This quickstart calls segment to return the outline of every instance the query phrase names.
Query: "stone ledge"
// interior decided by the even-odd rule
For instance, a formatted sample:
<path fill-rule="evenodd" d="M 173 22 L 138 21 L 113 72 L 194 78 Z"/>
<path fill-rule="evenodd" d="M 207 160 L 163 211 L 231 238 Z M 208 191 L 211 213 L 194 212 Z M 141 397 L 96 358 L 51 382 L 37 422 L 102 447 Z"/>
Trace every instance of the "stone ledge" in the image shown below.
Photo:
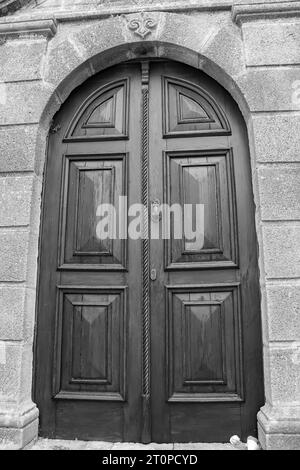
<path fill-rule="evenodd" d="M 250 3 L 246 4 L 234 5 L 232 8 L 232 20 L 240 26 L 244 22 L 256 20 L 271 19 L 277 18 L 298 17 L 300 16 L 300 1 L 291 1 L 289 2 L 278 2 L 263 4 L 252 4 Z"/>
<path fill-rule="evenodd" d="M 55 8 L 53 6 L 47 9 L 47 6 L 28 10 L 24 9 L 17 14 L 18 19 L 24 21 L 28 22 L 32 19 L 43 19 L 50 10 L 59 22 L 68 22 L 88 20 L 94 20 L 106 18 L 116 15 L 135 13 L 142 12 L 183 12 L 198 11 L 202 12 L 209 11 L 209 12 L 216 11 L 231 11 L 233 0 L 195 0 L 188 2 L 186 0 L 156 1 L 149 2 L 145 1 L 142 6 L 136 3 L 130 3 L 125 1 L 116 3 L 112 2 L 109 4 L 101 3 L 98 7 L 81 9 L 75 7 L 70 11 L 67 6 L 63 10 L 61 7 Z M 2 15 L 1 22 L 8 22 L 13 21 L 17 18 Z M 0 7 L 0 18 L 1 16 L 1 5 Z"/>
<path fill-rule="evenodd" d="M 0 22 L 0 41 L 2 42 L 9 38 L 9 39 L 18 38 L 38 38 L 42 37 L 51 38 L 56 34 L 57 30 L 57 22 L 54 18 L 47 19 L 40 19 L 25 21 L 17 21 L 13 20 L 10 22 Z"/>
<path fill-rule="evenodd" d="M 0 3 L 0 16 L 2 16 L 13 13 L 14 12 L 29 3 L 30 3 L 31 0 L 1 0 Z"/>

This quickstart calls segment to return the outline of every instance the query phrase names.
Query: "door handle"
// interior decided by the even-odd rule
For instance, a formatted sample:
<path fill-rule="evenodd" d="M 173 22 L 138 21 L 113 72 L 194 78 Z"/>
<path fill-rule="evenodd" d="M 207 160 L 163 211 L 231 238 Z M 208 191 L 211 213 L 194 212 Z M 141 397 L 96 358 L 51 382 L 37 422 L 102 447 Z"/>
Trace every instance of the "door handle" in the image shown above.
<path fill-rule="evenodd" d="M 154 199 L 151 204 L 151 218 L 154 223 L 158 223 L 161 219 L 161 213 L 160 209 L 161 203 L 159 199 Z"/>

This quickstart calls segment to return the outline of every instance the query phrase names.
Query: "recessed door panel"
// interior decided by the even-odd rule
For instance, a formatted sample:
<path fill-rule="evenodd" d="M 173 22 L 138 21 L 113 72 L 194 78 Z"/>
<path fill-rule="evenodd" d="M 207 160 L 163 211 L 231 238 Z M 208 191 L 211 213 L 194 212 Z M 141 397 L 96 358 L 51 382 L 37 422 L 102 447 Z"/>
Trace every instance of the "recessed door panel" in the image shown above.
<path fill-rule="evenodd" d="M 128 155 L 113 155 L 79 156 L 65 155 L 65 173 L 63 181 L 63 203 L 61 232 L 61 242 L 62 250 L 60 255 L 61 269 L 80 269 L 105 270 L 109 269 L 122 270 L 126 269 L 127 255 L 127 239 L 118 237 L 120 229 L 126 234 L 126 216 L 123 205 L 120 212 L 119 199 L 127 197 L 127 167 Z"/>
<path fill-rule="evenodd" d="M 177 221 L 177 228 L 174 223 L 170 232 L 170 238 L 165 245 L 167 269 L 199 269 L 221 267 L 237 267 L 238 257 L 236 212 L 233 173 L 232 150 L 204 150 L 184 152 L 166 152 L 164 156 L 165 160 L 165 195 L 166 203 L 172 208 L 173 220 L 176 215 L 176 206 L 179 206 L 182 213 L 181 226 Z M 180 225 L 179 234 L 175 233 Z"/>
<path fill-rule="evenodd" d="M 200 286 L 167 287 L 168 307 L 167 334 L 168 342 L 167 346 L 169 394 L 169 402 L 211 402 L 242 401 L 242 352 L 239 286 L 226 285 L 217 287 L 198 285 Z"/>
<path fill-rule="evenodd" d="M 55 399 L 74 400 L 107 400 L 124 401 L 125 397 L 126 371 L 126 336 L 127 332 L 126 325 L 126 289 L 120 288 L 73 289 L 64 287 L 58 289 L 58 304 L 56 338 L 56 353 L 54 367 L 57 371 L 55 385 Z"/>
<path fill-rule="evenodd" d="M 96 89 L 80 106 L 69 127 L 66 134 L 65 141 L 84 141 L 117 140 L 129 137 L 128 132 L 129 126 L 128 122 L 129 96 L 129 86 L 130 80 L 128 77 L 121 80 L 105 84 Z"/>
<path fill-rule="evenodd" d="M 206 90 L 192 82 L 174 77 L 163 76 L 163 121 L 164 137 L 168 138 L 172 137 L 175 138 L 180 136 L 207 135 L 230 134 L 230 126 L 226 117 L 212 96 L 208 94 Z"/>

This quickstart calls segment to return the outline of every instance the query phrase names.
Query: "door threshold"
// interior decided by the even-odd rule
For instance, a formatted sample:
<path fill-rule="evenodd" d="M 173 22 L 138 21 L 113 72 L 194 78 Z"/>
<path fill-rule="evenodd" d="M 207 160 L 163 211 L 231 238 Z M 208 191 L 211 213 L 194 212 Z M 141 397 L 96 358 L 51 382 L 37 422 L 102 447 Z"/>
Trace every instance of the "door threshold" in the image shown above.
<path fill-rule="evenodd" d="M 162 444 L 152 443 L 145 445 L 138 443 L 124 443 L 126 442 L 119 443 L 96 441 L 63 440 L 47 439 L 40 438 L 34 443 L 26 447 L 25 450 L 97 450 L 101 451 L 103 450 L 107 451 L 109 450 L 113 451 L 126 450 L 166 450 L 170 451 L 190 450 L 196 451 L 207 450 L 235 450 L 233 446 L 229 443 L 221 444 L 223 443 L 170 443 Z"/>

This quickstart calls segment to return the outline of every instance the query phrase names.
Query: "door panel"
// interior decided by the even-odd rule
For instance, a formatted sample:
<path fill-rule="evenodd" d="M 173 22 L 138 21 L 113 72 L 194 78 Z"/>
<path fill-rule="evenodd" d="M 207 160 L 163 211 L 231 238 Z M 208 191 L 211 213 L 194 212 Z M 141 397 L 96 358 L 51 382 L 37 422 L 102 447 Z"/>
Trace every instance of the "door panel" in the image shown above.
<path fill-rule="evenodd" d="M 128 205 L 140 201 L 140 136 L 139 132 L 141 100 L 140 91 L 140 67 L 136 65 L 122 65 L 94 77 L 73 93 L 55 117 L 55 124 L 60 126 L 58 132 L 50 135 L 45 181 L 40 260 L 40 282 L 38 302 L 38 325 L 36 347 L 36 372 L 35 395 L 40 411 L 40 432 L 42 436 L 73 439 L 130 440 L 139 441 L 141 430 L 141 318 L 140 314 L 141 292 L 141 264 L 135 261 L 142 258 L 140 243 L 113 237 L 114 221 L 109 219 L 107 240 L 99 237 L 99 223 L 103 215 L 98 211 L 101 204 L 113 204 L 118 208 L 119 197 L 128 196 Z M 125 210 L 116 213 L 116 222 Z M 127 218 L 121 220 L 126 224 Z"/>
<path fill-rule="evenodd" d="M 125 401 L 126 364 L 126 288 L 117 288 L 109 287 L 92 289 L 66 288 L 59 287 L 59 303 L 56 334 L 55 348 L 57 356 L 55 362 L 57 366 L 55 387 L 54 391 L 55 399 L 72 400 L 106 400 Z"/>
<path fill-rule="evenodd" d="M 212 96 L 207 93 L 204 88 L 200 87 L 195 83 L 174 76 L 174 77 L 163 76 L 163 97 L 162 95 L 164 137 L 177 137 L 181 136 L 185 137 L 193 135 L 197 136 L 222 134 L 223 135 L 230 134 L 230 126 L 226 117 L 215 102 Z"/>
<path fill-rule="evenodd" d="M 125 270 L 127 261 L 127 241 L 116 237 L 116 232 L 118 228 L 114 226 L 115 219 L 106 215 L 108 222 L 107 232 L 112 235 L 105 239 L 97 235 L 99 221 L 102 214 L 98 209 L 103 205 L 111 205 L 116 208 L 116 217 L 118 221 L 122 214 L 117 213 L 119 197 L 127 197 L 127 173 L 128 155 L 94 155 L 88 156 L 65 155 L 65 176 L 63 186 L 63 209 L 61 226 L 62 232 L 61 245 L 62 249 L 60 254 L 62 269 L 105 269 L 116 269 Z"/>
<path fill-rule="evenodd" d="M 157 442 L 225 442 L 235 433 L 243 438 L 256 433 L 256 415 L 263 402 L 260 308 L 256 238 L 250 163 L 245 125 L 237 106 L 225 90 L 204 74 L 186 66 L 168 61 L 121 64 L 94 77 L 73 93 L 53 120 L 58 133 L 50 134 L 43 201 L 36 351 L 35 399 L 40 409 L 40 434 L 47 437 L 128 441 L 151 440 Z M 127 208 L 143 201 L 148 207 L 149 241 L 127 237 L 128 223 Z M 102 221 L 107 220 L 105 238 Z M 103 211 L 103 205 L 116 209 Z M 199 218 L 195 232 L 195 213 Z"/>
<path fill-rule="evenodd" d="M 105 85 L 101 86 L 85 100 L 78 110 L 68 130 L 64 140 L 69 142 L 76 141 L 96 141 L 128 138 L 129 82 L 128 76 L 124 79 L 105 83 Z"/>
<path fill-rule="evenodd" d="M 161 442 L 207 441 L 228 441 L 232 433 L 245 437 L 256 432 L 256 414 L 263 402 L 258 274 L 253 202 L 250 165 L 245 127 L 240 112 L 224 90 L 203 74 L 178 64 L 165 63 L 151 65 L 150 89 L 150 201 L 158 200 L 171 206 L 189 204 L 200 204 L 198 231 L 193 241 L 186 239 L 186 229 L 182 238 L 176 236 L 175 229 L 171 227 L 169 240 L 151 240 L 151 269 L 157 269 L 157 278 L 151 285 L 152 381 L 151 385 L 152 439 Z M 181 225 L 195 228 L 195 207 L 193 212 L 183 212 Z"/>
<path fill-rule="evenodd" d="M 167 346 L 168 354 L 167 358 L 169 387 L 169 402 L 210 402 L 239 401 L 243 400 L 242 389 L 242 370 L 240 318 L 240 305 L 239 286 L 225 284 L 218 286 L 167 286 L 167 334 L 168 342 Z"/>
<path fill-rule="evenodd" d="M 164 156 L 165 162 L 165 178 L 164 182 L 165 200 L 168 205 L 179 204 L 182 208 L 186 205 L 203 205 L 203 219 L 200 220 L 203 230 L 198 232 L 195 242 L 190 242 L 184 237 L 180 239 L 174 239 L 174 234 L 167 240 L 165 248 L 167 258 L 166 263 L 167 269 L 196 269 L 222 267 L 235 267 L 237 262 L 237 247 L 236 238 L 237 234 L 236 215 L 234 200 L 234 191 L 232 181 L 232 150 L 217 150 L 178 152 L 166 152 Z M 187 211 L 186 217 L 183 213 L 182 228 L 189 232 L 194 230 L 190 221 L 184 218 L 191 219 L 194 212 Z"/>

